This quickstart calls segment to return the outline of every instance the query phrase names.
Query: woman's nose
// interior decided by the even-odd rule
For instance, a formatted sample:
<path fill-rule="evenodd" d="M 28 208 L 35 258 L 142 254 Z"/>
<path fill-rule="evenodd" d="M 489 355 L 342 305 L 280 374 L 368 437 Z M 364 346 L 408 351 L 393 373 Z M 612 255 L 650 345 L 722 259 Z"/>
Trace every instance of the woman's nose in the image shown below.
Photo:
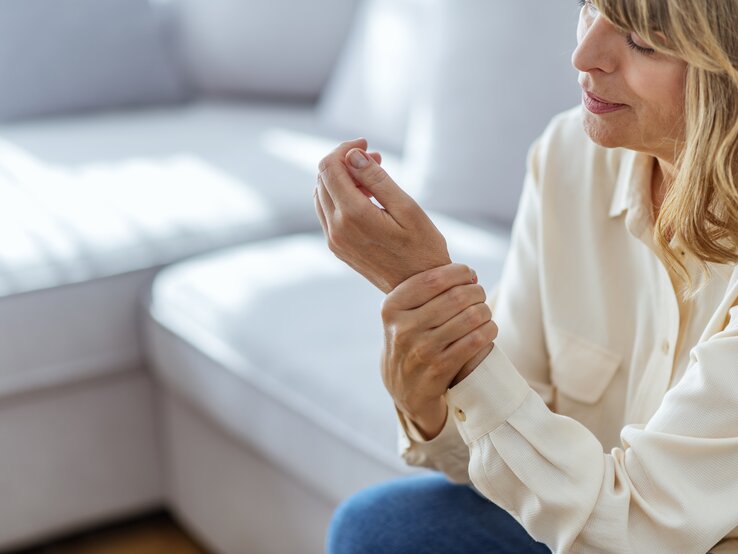
<path fill-rule="evenodd" d="M 597 15 L 588 25 L 586 21 L 580 21 L 578 32 L 578 44 L 572 55 L 572 64 L 578 71 L 587 73 L 597 71 L 601 71 L 605 73 L 612 73 L 617 66 L 618 45 L 612 40 L 620 35 L 618 30 L 601 15 Z"/>

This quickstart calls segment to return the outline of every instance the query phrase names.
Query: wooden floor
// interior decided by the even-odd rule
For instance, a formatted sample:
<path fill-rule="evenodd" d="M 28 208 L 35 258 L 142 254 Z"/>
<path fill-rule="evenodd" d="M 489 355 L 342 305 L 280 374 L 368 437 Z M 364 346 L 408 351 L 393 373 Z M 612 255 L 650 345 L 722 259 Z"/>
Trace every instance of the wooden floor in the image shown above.
<path fill-rule="evenodd" d="M 202 547 L 198 545 L 166 514 L 157 514 L 134 521 L 115 525 L 38 547 L 13 552 L 13 554 L 209 554 Z"/>

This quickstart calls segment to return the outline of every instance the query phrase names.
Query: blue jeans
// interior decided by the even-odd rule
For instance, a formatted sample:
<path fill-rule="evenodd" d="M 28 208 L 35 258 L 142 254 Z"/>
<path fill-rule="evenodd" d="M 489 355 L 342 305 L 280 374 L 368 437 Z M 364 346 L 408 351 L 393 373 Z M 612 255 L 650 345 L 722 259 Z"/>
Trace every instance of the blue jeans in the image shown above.
<path fill-rule="evenodd" d="M 334 514 L 328 531 L 327 554 L 436 554 L 551 553 L 543 543 L 537 543 L 511 515 L 467 486 L 451 483 L 440 473 L 400 478 L 365 489 L 354 495 L 341 504 Z"/>

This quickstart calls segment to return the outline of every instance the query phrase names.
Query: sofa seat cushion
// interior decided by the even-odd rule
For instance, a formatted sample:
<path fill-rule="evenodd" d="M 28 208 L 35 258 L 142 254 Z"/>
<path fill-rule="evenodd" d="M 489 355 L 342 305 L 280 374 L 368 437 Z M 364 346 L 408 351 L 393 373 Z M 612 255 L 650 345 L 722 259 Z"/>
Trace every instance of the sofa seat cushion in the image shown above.
<path fill-rule="evenodd" d="M 383 295 L 332 255 L 320 234 L 302 234 L 231 249 L 177 264 L 161 272 L 153 284 L 147 345 L 152 366 L 164 385 L 274 462 L 334 500 L 372 481 L 404 470 L 396 451 L 396 420 L 392 402 L 383 387 L 379 373 L 382 327 L 379 312 Z M 472 264 L 489 290 L 499 277 L 508 242 L 507 230 L 486 231 L 445 219 L 433 217 L 448 239 L 454 259 Z"/>
<path fill-rule="evenodd" d="M 0 296 L 151 267 L 214 248 L 291 231 L 317 228 L 312 196 L 318 162 L 340 139 L 323 131 L 310 105 L 201 103 L 178 108 L 118 113 L 0 126 L 0 268 Z"/>
<path fill-rule="evenodd" d="M 283 233 L 318 228 L 312 197 L 318 162 L 340 139 L 323 131 L 309 105 L 201 103 L 182 107 L 40 121 L 0 126 L 0 346 L 0 397 L 138 366 L 140 358 L 136 324 L 137 298 L 146 290 L 157 267 L 194 254 Z"/>

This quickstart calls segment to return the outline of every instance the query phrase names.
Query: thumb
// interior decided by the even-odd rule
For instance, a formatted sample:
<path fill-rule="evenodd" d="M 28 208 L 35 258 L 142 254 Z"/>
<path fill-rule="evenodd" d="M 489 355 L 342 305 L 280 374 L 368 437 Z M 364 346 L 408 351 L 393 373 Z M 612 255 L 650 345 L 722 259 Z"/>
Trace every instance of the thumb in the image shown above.
<path fill-rule="evenodd" d="M 359 184 L 366 188 L 391 215 L 407 207 L 414 202 L 410 196 L 402 190 L 372 156 L 360 149 L 354 148 L 347 153 L 345 161 L 351 175 Z"/>

